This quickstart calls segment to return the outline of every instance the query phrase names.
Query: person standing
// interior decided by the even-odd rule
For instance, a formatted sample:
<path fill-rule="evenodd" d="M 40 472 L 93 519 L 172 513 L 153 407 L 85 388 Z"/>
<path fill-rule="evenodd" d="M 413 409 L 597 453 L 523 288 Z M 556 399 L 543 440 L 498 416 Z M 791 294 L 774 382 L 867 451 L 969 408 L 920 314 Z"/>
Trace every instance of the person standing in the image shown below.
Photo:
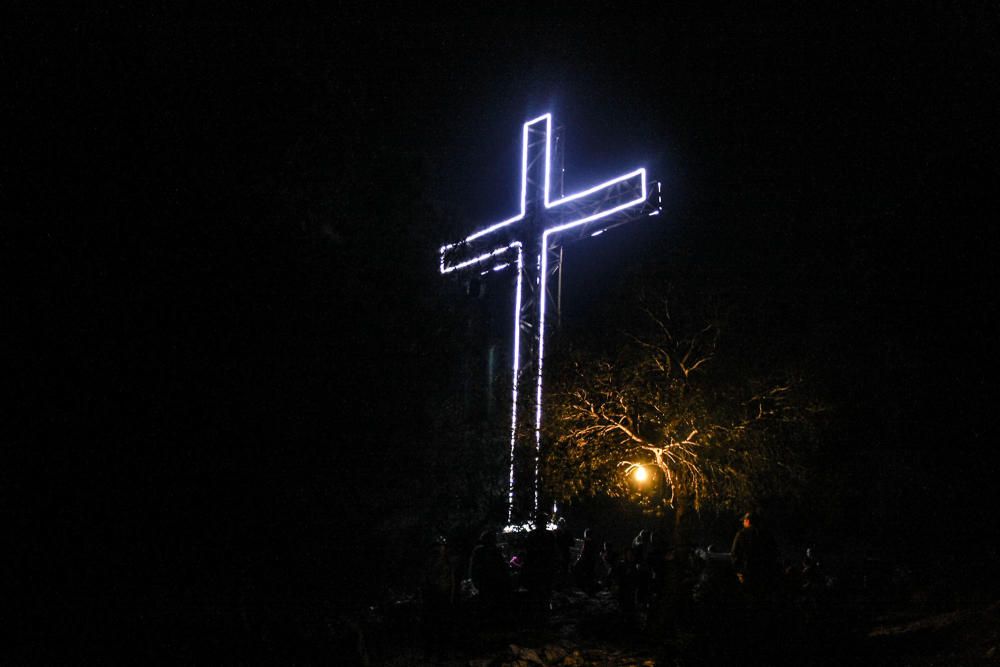
<path fill-rule="evenodd" d="M 753 597 L 757 597 L 768 589 L 773 586 L 778 567 L 778 556 L 776 543 L 771 534 L 762 526 L 758 515 L 748 511 L 743 517 L 742 526 L 734 538 L 731 550 L 731 560 L 737 576 L 745 591 Z"/>
<path fill-rule="evenodd" d="M 649 602 L 649 595 L 652 579 L 652 572 L 649 566 L 650 535 L 646 529 L 641 529 L 632 542 L 632 549 L 634 553 L 636 574 L 636 590 L 638 603 L 643 606 Z"/>
<path fill-rule="evenodd" d="M 431 659 L 442 658 L 450 646 L 450 640 L 454 623 L 454 612 L 457 601 L 459 586 L 455 569 L 448 551 L 447 542 L 442 536 L 432 542 L 430 555 L 422 577 L 420 589 L 423 615 L 424 648 L 426 657 Z"/>
<path fill-rule="evenodd" d="M 556 559 L 556 548 L 554 535 L 547 530 L 547 515 L 541 514 L 536 520 L 534 528 L 527 536 L 524 563 L 521 576 L 524 585 L 527 590 L 533 612 L 543 616 L 548 610 Z"/>
<path fill-rule="evenodd" d="M 564 518 L 559 518 L 555 532 L 555 537 L 557 560 L 556 584 L 558 588 L 563 588 L 569 583 L 569 579 L 572 563 L 572 548 L 574 544 L 574 537 L 572 532 L 567 526 Z"/>
<path fill-rule="evenodd" d="M 597 583 L 595 577 L 599 556 L 597 542 L 591 535 L 591 529 L 587 528 L 584 532 L 582 547 L 578 558 L 573 568 L 574 579 L 577 586 L 591 597 L 597 593 Z"/>
<path fill-rule="evenodd" d="M 477 545 L 472 552 L 469 568 L 469 577 L 478 591 L 484 613 L 491 618 L 506 606 L 511 587 L 509 568 L 500 549 L 497 545 L 495 533 L 491 530 L 482 531 Z"/>

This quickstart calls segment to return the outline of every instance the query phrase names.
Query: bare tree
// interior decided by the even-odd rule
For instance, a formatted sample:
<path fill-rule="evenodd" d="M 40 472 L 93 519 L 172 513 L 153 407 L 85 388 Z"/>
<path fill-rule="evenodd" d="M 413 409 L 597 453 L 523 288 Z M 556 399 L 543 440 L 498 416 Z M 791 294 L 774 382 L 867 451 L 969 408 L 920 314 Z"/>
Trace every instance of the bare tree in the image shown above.
<path fill-rule="evenodd" d="M 720 328 L 716 320 L 693 327 L 673 316 L 665 300 L 655 310 L 647 308 L 649 327 L 642 335 L 631 335 L 613 360 L 576 358 L 564 362 L 560 390 L 551 395 L 546 476 L 549 493 L 564 501 L 587 494 L 633 495 L 639 473 L 658 472 L 662 492 L 655 501 L 676 509 L 678 521 L 689 507 L 747 507 L 763 496 L 791 494 L 803 479 L 802 452 L 814 409 L 797 395 L 797 382 L 790 379 L 780 381 L 749 378 L 727 371 L 719 359 Z"/>

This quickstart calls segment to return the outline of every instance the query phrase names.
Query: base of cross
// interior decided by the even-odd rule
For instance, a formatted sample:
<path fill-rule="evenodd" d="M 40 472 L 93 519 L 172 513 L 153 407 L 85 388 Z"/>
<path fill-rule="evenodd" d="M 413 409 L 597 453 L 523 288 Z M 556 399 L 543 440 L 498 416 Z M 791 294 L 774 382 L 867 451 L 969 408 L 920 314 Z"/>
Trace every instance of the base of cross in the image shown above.
<path fill-rule="evenodd" d="M 532 522 L 526 522 L 522 524 L 513 524 L 505 526 L 501 531 L 506 534 L 517 533 L 527 533 L 533 531 L 536 525 Z M 549 520 L 546 525 L 546 530 L 551 531 L 556 530 L 557 525 Z"/>

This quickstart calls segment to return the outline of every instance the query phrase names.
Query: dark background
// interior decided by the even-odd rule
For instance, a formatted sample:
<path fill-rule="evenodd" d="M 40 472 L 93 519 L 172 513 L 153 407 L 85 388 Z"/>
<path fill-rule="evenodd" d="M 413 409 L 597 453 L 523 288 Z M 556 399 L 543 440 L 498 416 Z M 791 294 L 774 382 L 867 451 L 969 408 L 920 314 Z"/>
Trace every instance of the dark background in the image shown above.
<path fill-rule="evenodd" d="M 21 47 L 6 58 L 16 75 L 5 104 L 14 115 L 3 189 L 23 203 L 5 225 L 22 269 L 16 307 L 33 331 L 15 351 L 16 398 L 9 415 L 18 432 L 6 483 L 8 523 L 32 538 L 16 540 L 17 578 L 33 601 L 23 617 L 32 632 L 110 624 L 125 612 L 139 626 L 226 625 L 250 581 L 286 581 L 257 571 L 277 562 L 326 581 L 324 590 L 346 608 L 372 595 L 392 565 L 392 535 L 428 535 L 441 528 L 440 491 L 453 481 L 433 447 L 445 398 L 456 390 L 465 319 L 461 284 L 437 275 L 437 248 L 515 210 L 520 124 L 550 109 L 567 129 L 567 191 L 644 164 L 664 185 L 664 213 L 573 247 L 567 254 L 566 316 L 578 330 L 601 330 L 637 285 L 665 272 L 692 288 L 722 294 L 737 313 L 727 339 L 742 353 L 797 368 L 833 408 L 826 457 L 839 537 L 905 556 L 979 552 L 995 544 L 997 452 L 993 387 L 996 377 L 996 132 L 997 10 L 987 3 L 938 3 L 920 10 L 822 9 L 796 3 L 735 11 L 581 12 L 559 2 L 445 16 L 347 11 L 305 19 L 233 8 L 214 15 L 168 10 L 23 17 L 9 29 Z"/>

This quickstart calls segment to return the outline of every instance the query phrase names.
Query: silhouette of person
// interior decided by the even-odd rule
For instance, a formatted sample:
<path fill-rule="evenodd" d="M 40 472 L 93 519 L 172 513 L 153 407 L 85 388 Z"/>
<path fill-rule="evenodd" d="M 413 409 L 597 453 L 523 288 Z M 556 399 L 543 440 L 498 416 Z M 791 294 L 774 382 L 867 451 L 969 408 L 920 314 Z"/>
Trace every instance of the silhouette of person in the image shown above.
<path fill-rule="evenodd" d="M 731 550 L 731 558 L 737 577 L 749 594 L 758 595 L 773 585 L 778 568 L 777 546 L 771 534 L 761 526 L 759 516 L 752 512 L 748 512 L 743 517 L 742 526 L 734 538 Z"/>
<path fill-rule="evenodd" d="M 637 598 L 637 581 L 638 573 L 636 568 L 635 551 L 632 545 L 625 546 L 621 560 L 617 558 L 612 570 L 612 577 L 617 587 L 618 600 L 621 611 L 627 614 L 635 611 Z"/>
<path fill-rule="evenodd" d="M 484 611 L 488 614 L 493 614 L 505 605 L 511 590 L 509 568 L 501 551 L 496 542 L 496 537 L 493 531 L 489 530 L 481 532 L 477 546 L 473 549 L 469 566 L 469 576 L 478 591 Z"/>
<path fill-rule="evenodd" d="M 592 536 L 591 529 L 584 530 L 583 544 L 580 554 L 573 568 L 574 579 L 577 586 L 589 595 L 594 595 L 596 591 L 596 580 L 595 575 L 599 556 L 597 542 Z"/>
<path fill-rule="evenodd" d="M 535 528 L 527 536 L 524 562 L 521 575 L 523 583 L 528 592 L 535 611 L 547 611 L 556 557 L 556 548 L 554 536 L 547 531 L 547 517 L 543 514 L 537 518 Z"/>
<path fill-rule="evenodd" d="M 639 603 L 645 605 L 648 601 L 652 578 L 652 572 L 649 566 L 648 560 L 650 545 L 650 535 L 645 529 L 641 529 L 632 542 L 632 549 L 635 562 L 637 599 Z"/>
<path fill-rule="evenodd" d="M 557 523 L 555 534 L 557 561 L 556 565 L 557 569 L 557 579 L 560 587 L 565 585 L 570 573 L 572 564 L 571 557 L 571 550 L 574 543 L 574 537 L 572 531 L 567 528 L 565 518 L 560 518 Z"/>
<path fill-rule="evenodd" d="M 456 606 L 459 586 L 454 565 L 448 551 L 447 541 L 442 537 L 438 537 L 431 545 L 431 552 L 423 574 L 420 587 L 423 615 L 424 653 L 430 658 L 442 657 L 449 646 L 450 638 L 454 623 L 454 611 Z"/>

